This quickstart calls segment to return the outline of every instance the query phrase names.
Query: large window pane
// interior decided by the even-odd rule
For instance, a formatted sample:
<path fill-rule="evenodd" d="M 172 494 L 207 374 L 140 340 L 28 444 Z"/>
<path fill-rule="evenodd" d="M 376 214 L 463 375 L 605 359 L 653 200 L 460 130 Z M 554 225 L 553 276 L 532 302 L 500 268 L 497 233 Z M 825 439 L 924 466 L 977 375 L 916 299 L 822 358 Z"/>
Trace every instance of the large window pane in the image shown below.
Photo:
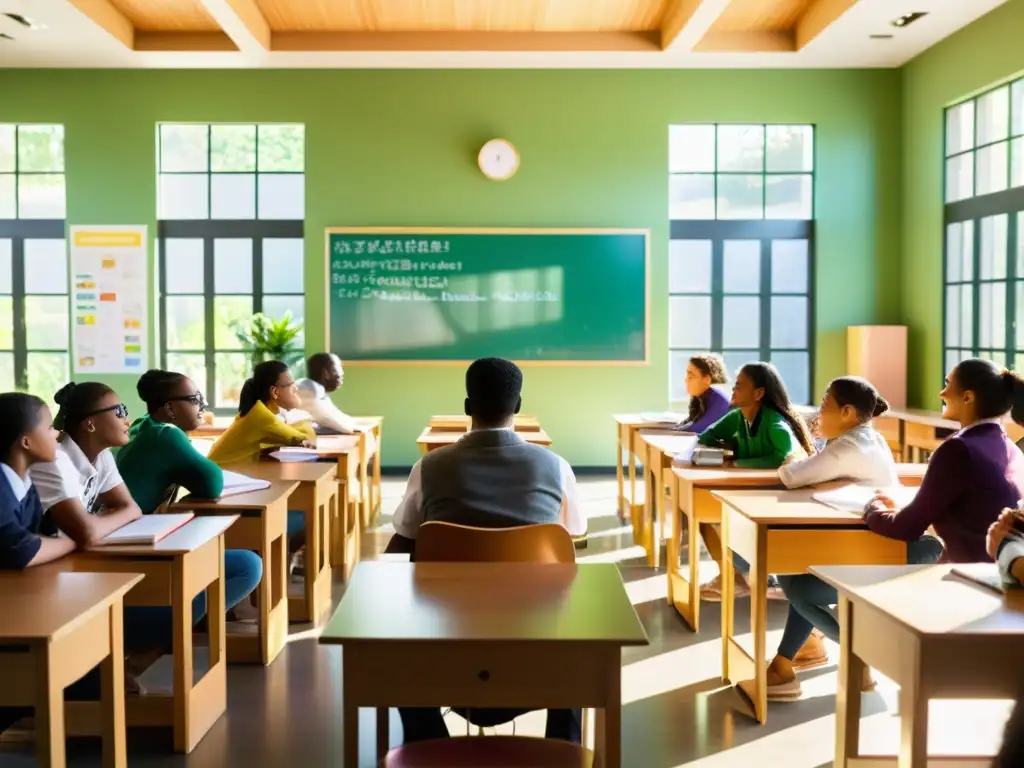
<path fill-rule="evenodd" d="M 0 391 L 8 392 L 15 390 L 15 382 L 14 361 L 12 353 L 0 353 Z M 1 336 L 3 331 L 0 331 Z"/>
<path fill-rule="evenodd" d="M 1008 257 L 1007 232 L 1008 220 L 1007 215 L 1002 214 L 996 216 L 986 217 L 981 220 L 979 263 L 980 279 L 1005 279 Z"/>
<path fill-rule="evenodd" d="M 669 244 L 669 293 L 711 293 L 711 274 L 712 244 L 710 240 L 672 240 Z"/>
<path fill-rule="evenodd" d="M 794 172 L 813 170 L 813 127 L 809 125 L 768 125 L 766 129 L 766 171 Z"/>
<path fill-rule="evenodd" d="M 804 297 L 787 296 L 781 297 L 776 296 L 771 298 L 771 312 L 770 343 L 773 348 L 790 349 L 808 348 L 808 300 Z"/>
<path fill-rule="evenodd" d="M 66 215 L 65 188 L 65 179 L 63 174 L 18 174 L 18 217 L 24 219 L 64 219 Z"/>
<path fill-rule="evenodd" d="M 1018 250 L 1016 256 L 1016 275 L 1020 278 L 1024 278 L 1024 212 L 1017 213 L 1017 246 Z"/>
<path fill-rule="evenodd" d="M 945 334 L 946 346 L 951 347 L 957 347 L 963 344 L 970 344 L 970 339 L 961 340 L 960 295 L 961 287 L 957 285 L 946 286 L 946 304 L 945 308 L 946 330 Z"/>
<path fill-rule="evenodd" d="M 812 216 L 812 177 L 808 174 L 802 175 L 773 175 L 765 177 L 765 218 L 776 219 L 810 220 Z"/>
<path fill-rule="evenodd" d="M 806 293 L 809 289 L 809 263 L 808 240 L 773 240 L 771 244 L 771 292 L 776 293 Z"/>
<path fill-rule="evenodd" d="M 1009 106 L 1009 86 L 1004 86 L 977 98 L 977 147 L 1007 138 L 1010 123 Z"/>
<path fill-rule="evenodd" d="M 669 344 L 671 348 L 709 349 L 711 345 L 711 298 L 698 296 L 672 296 L 669 300 Z"/>
<path fill-rule="evenodd" d="M 1011 140 L 1011 178 L 1010 183 L 1011 187 L 1017 187 L 1024 186 L 1024 137 L 1019 137 Z"/>
<path fill-rule="evenodd" d="M 12 264 L 13 244 L 10 239 L 0 238 L 0 295 L 12 293 L 13 279 Z M 6 322 L 6 318 L 0 318 L 0 327 Z"/>
<path fill-rule="evenodd" d="M 974 160 L 973 153 L 950 158 L 946 162 L 946 202 L 953 202 L 973 196 L 974 172 Z"/>
<path fill-rule="evenodd" d="M 266 220 L 302 220 L 305 216 L 305 174 L 261 174 L 258 178 L 258 218 Z"/>
<path fill-rule="evenodd" d="M 223 297 L 219 296 L 214 298 L 214 327 L 215 349 L 222 350 L 240 349 L 242 345 L 237 336 L 238 331 L 246 327 L 250 321 L 253 314 L 251 297 Z"/>
<path fill-rule="evenodd" d="M 1011 89 L 1012 121 L 1011 133 L 1014 135 L 1024 135 L 1024 78 L 1013 82 Z"/>
<path fill-rule="evenodd" d="M 978 150 L 976 154 L 977 169 L 976 174 L 976 195 L 983 195 L 1007 189 L 1009 172 L 1008 163 L 1008 145 L 1005 141 Z"/>
<path fill-rule="evenodd" d="M 23 243 L 24 250 L 25 288 L 26 293 L 53 294 L 66 294 L 68 290 L 66 241 L 62 239 L 26 239 Z"/>
<path fill-rule="evenodd" d="M 740 369 L 746 364 L 759 361 L 761 357 L 760 353 L 758 349 L 752 349 L 748 350 L 729 350 L 723 351 L 722 356 L 726 366 L 727 375 L 731 378 L 734 378 Z"/>
<path fill-rule="evenodd" d="M 164 241 L 166 282 L 164 288 L 165 294 L 202 294 L 204 287 L 204 241 L 200 238 L 169 238 Z"/>
<path fill-rule="evenodd" d="M 66 350 L 68 346 L 68 301 L 67 297 L 29 296 L 25 298 L 27 348 L 33 350 Z"/>
<path fill-rule="evenodd" d="M 717 135 L 717 171 L 764 171 L 764 154 L 765 130 L 763 125 L 719 125 Z"/>
<path fill-rule="evenodd" d="M 674 173 L 699 172 L 711 172 L 715 170 L 715 125 L 690 125 L 672 125 L 669 129 L 669 172 Z"/>
<path fill-rule="evenodd" d="M 52 402 L 55 393 L 70 380 L 68 357 L 66 353 L 27 353 L 27 387 L 29 391 L 48 402 Z"/>
<path fill-rule="evenodd" d="M 18 171 L 23 173 L 52 172 L 61 173 L 65 170 L 64 161 L 64 128 L 59 125 L 19 125 L 18 130 Z"/>
<path fill-rule="evenodd" d="M 1006 285 L 1002 282 L 982 283 L 979 287 L 979 346 L 987 348 L 1004 348 L 1006 341 Z"/>
<path fill-rule="evenodd" d="M 210 219 L 237 220 L 254 219 L 256 215 L 256 174 L 212 174 L 211 179 L 211 204 Z"/>
<path fill-rule="evenodd" d="M 946 281 L 952 283 L 969 280 L 972 272 L 973 262 L 973 222 L 951 223 L 947 227 L 946 258 Z"/>
<path fill-rule="evenodd" d="M 209 170 L 208 141 L 209 130 L 207 125 L 168 125 L 160 125 L 160 170 L 164 172 L 205 172 Z"/>
<path fill-rule="evenodd" d="M 281 320 L 285 317 L 286 313 L 290 313 L 292 322 L 303 327 L 302 332 L 295 338 L 295 344 L 300 347 L 304 346 L 305 340 L 304 332 L 305 328 L 304 308 L 305 302 L 303 295 L 264 295 L 262 306 L 263 314 L 277 321 Z"/>
<path fill-rule="evenodd" d="M 300 238 L 265 238 L 263 242 L 263 283 L 266 291 L 270 289 L 284 293 L 302 293 L 304 285 L 304 241 Z"/>
<path fill-rule="evenodd" d="M 166 327 L 167 349 L 201 350 L 206 347 L 205 334 L 205 302 L 202 296 L 169 296 L 165 298 L 166 308 Z"/>
<path fill-rule="evenodd" d="M 16 210 L 16 176 L 13 174 L 0 174 L 0 219 L 14 219 L 17 217 Z"/>
<path fill-rule="evenodd" d="M 669 216 L 671 220 L 694 219 L 715 219 L 715 176 L 708 174 L 704 175 L 692 174 L 677 174 L 669 176 Z"/>
<path fill-rule="evenodd" d="M 1016 313 L 1015 324 L 1015 345 L 1017 350 L 1024 350 L 1024 280 L 1020 280 L 1016 282 L 1016 300 L 1015 309 Z"/>
<path fill-rule="evenodd" d="M 214 291 L 219 294 L 244 293 L 251 293 L 253 289 L 252 256 L 253 241 L 247 238 L 216 238 L 214 242 Z"/>
<path fill-rule="evenodd" d="M 962 285 L 961 290 L 959 315 L 960 319 L 960 332 L 961 346 L 966 347 L 973 346 L 974 330 L 973 307 L 973 287 L 969 285 Z"/>
<path fill-rule="evenodd" d="M 13 299 L 9 296 L 0 296 L 0 350 L 13 350 L 14 346 L 13 319 Z"/>
<path fill-rule="evenodd" d="M 717 219 L 764 219 L 763 201 L 764 189 L 764 175 L 719 175 L 717 179 Z"/>
<path fill-rule="evenodd" d="M 204 393 L 209 401 L 212 397 L 208 391 L 205 355 L 201 353 L 196 354 L 168 353 L 166 365 L 168 370 L 183 374 L 192 380 L 200 391 Z"/>
<path fill-rule="evenodd" d="M 237 407 L 242 385 L 250 373 L 249 356 L 242 353 L 218 353 L 215 358 L 217 384 L 214 399 L 215 407 L 226 408 L 233 408 Z"/>
<path fill-rule="evenodd" d="M 810 400 L 810 371 L 809 352 L 782 352 L 772 351 L 770 361 L 778 370 L 784 382 L 792 401 L 797 404 L 808 404 Z"/>
<path fill-rule="evenodd" d="M 969 101 L 949 109 L 946 113 L 946 155 L 948 156 L 966 151 L 974 146 L 974 101 Z"/>
<path fill-rule="evenodd" d="M 723 348 L 757 348 L 760 343 L 760 314 L 761 298 L 754 296 L 725 296 L 722 301 L 723 324 L 722 333 L 722 340 Z"/>
<path fill-rule="evenodd" d="M 304 125 L 259 125 L 258 130 L 258 171 L 263 172 L 301 172 L 305 171 L 304 158 Z"/>
<path fill-rule="evenodd" d="M 760 265 L 761 255 L 761 240 L 726 240 L 723 244 L 723 292 L 728 293 L 759 293 L 761 285 Z"/>
<path fill-rule="evenodd" d="M 256 125 L 212 125 L 210 134 L 211 154 L 210 160 L 211 170 L 215 172 L 250 172 L 256 170 Z"/>
<path fill-rule="evenodd" d="M 7 172 L 13 173 L 16 169 L 15 146 L 15 139 L 16 127 L 12 124 L 0 124 L 0 173 Z"/>
<path fill-rule="evenodd" d="M 187 220 L 206 219 L 209 215 L 209 177 L 205 174 L 161 174 L 159 178 L 159 218 L 166 220 Z"/>

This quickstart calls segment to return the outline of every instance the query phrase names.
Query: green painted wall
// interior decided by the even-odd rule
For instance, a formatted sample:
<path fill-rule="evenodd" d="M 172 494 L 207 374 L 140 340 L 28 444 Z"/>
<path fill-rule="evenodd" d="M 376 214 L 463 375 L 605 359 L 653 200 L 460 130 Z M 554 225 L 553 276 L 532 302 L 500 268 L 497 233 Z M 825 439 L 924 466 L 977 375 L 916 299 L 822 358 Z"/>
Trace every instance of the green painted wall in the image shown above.
<path fill-rule="evenodd" d="M 936 408 L 943 375 L 942 261 L 943 257 L 943 107 L 1024 71 L 1024 45 L 1020 39 L 1024 24 L 1024 0 L 1012 0 L 909 62 L 902 70 L 903 104 L 903 213 L 900 305 L 904 323 L 909 326 L 908 394 L 912 405 Z"/>
<path fill-rule="evenodd" d="M 316 349 L 323 339 L 323 229 L 332 225 L 389 225 L 645 227 L 652 231 L 652 364 L 636 368 L 542 368 L 526 370 L 525 408 L 538 415 L 563 455 L 576 465 L 611 465 L 614 439 L 610 413 L 667 406 L 667 126 L 677 121 L 808 122 L 817 125 L 816 250 L 816 391 L 844 369 L 844 328 L 853 323 L 895 322 L 899 318 L 900 72 L 892 71 L 94 71 L 0 70 L 0 122 L 56 122 L 65 124 L 69 223 L 74 224 L 147 224 L 155 231 L 155 124 L 160 121 L 303 121 L 307 132 L 307 348 Z M 445 367 L 350 369 L 340 401 L 350 411 L 385 415 L 386 465 L 408 465 L 416 458 L 414 439 L 431 413 L 461 411 L 463 371 Z M 495 135 L 510 138 L 522 151 L 522 168 L 513 180 L 500 184 L 485 181 L 474 165 L 478 146 Z M 134 408 L 134 382 L 125 377 L 110 378 Z"/>

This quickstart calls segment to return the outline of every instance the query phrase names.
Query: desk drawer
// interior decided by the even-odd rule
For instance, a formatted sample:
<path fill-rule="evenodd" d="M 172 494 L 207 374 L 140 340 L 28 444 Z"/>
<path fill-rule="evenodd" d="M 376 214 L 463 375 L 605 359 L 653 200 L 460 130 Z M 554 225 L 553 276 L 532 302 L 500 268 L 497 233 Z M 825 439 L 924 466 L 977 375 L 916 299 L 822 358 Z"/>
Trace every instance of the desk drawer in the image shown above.
<path fill-rule="evenodd" d="M 345 695 L 353 695 L 361 706 L 423 706 L 520 707 L 526 708 L 602 706 L 607 697 L 609 677 L 620 675 L 621 652 L 617 645 L 611 648 L 598 643 L 570 643 L 516 644 L 490 641 L 477 643 L 455 642 L 386 643 L 346 646 L 343 650 Z"/>

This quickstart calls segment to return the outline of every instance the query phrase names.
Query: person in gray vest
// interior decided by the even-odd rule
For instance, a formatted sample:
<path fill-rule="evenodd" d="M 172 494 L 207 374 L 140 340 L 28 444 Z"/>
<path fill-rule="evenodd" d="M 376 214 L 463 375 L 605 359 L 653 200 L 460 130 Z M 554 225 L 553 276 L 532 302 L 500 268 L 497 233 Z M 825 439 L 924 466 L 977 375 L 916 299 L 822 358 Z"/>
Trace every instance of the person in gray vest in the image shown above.
<path fill-rule="evenodd" d="M 387 551 L 412 551 L 420 524 L 429 521 L 443 521 L 478 527 L 509 527 L 545 523 L 561 523 L 573 536 L 586 533 L 586 519 L 579 501 L 574 474 L 567 462 L 549 449 L 524 442 L 512 429 L 514 416 L 521 408 L 522 372 L 514 363 L 503 359 L 489 358 L 475 361 L 467 370 L 465 411 L 472 419 L 470 431 L 457 443 L 430 452 L 413 467 L 404 496 L 395 513 L 393 523 L 396 533 Z M 399 708 L 406 743 L 449 736 L 439 708 Z M 576 709 L 550 709 L 547 714 L 546 737 L 581 743 L 582 710 Z M 489 727 L 508 722 L 530 710 L 517 709 L 475 709 L 471 711 L 457 707 L 453 710 L 479 727 Z"/>

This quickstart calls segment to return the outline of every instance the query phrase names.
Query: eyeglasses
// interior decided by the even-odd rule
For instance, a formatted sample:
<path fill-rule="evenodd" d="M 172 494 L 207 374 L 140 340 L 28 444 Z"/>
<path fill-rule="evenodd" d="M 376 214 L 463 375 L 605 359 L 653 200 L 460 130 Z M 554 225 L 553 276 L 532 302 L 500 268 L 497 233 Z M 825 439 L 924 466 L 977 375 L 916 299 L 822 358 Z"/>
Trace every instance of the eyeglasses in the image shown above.
<path fill-rule="evenodd" d="M 202 392 L 197 392 L 192 395 L 167 398 L 165 402 L 186 402 L 196 406 L 198 406 L 200 412 L 204 411 L 209 407 Z"/>
<path fill-rule="evenodd" d="M 107 412 L 113 412 L 120 419 L 126 419 L 128 416 L 128 407 L 123 403 L 119 403 L 119 404 L 105 408 L 100 409 L 87 413 L 82 416 L 82 420 Z"/>

